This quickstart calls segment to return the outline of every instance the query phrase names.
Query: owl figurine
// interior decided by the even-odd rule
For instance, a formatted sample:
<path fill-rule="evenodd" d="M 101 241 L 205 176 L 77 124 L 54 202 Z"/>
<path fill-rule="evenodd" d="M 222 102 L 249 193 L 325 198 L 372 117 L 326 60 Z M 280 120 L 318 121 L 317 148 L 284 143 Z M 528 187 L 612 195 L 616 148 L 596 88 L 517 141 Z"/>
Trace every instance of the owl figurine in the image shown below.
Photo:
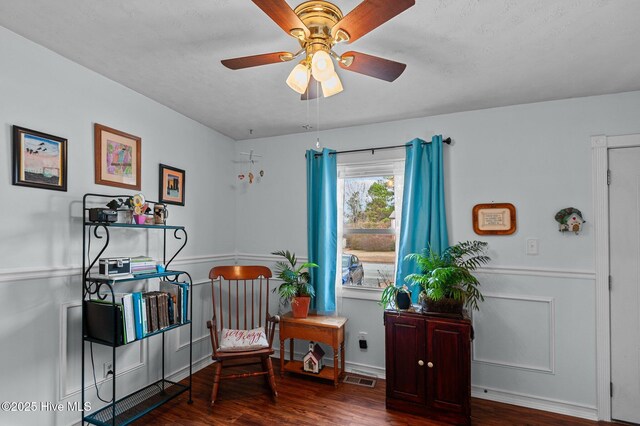
<path fill-rule="evenodd" d="M 582 230 L 582 226 L 586 221 L 583 219 L 582 214 L 578 209 L 572 207 L 568 207 L 561 210 L 555 215 L 555 219 L 559 224 L 559 232 L 573 232 L 577 234 Z"/>

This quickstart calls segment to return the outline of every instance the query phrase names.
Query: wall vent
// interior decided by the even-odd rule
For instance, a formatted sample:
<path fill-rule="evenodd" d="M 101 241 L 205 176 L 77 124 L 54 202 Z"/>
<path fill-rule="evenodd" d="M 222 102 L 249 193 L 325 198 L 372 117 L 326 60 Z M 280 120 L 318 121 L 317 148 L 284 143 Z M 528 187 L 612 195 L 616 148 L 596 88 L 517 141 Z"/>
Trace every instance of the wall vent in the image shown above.
<path fill-rule="evenodd" d="M 361 377 L 347 374 L 343 381 L 344 383 L 357 385 L 372 388 L 374 388 L 376 384 L 376 379 L 371 378 L 367 377 Z"/>

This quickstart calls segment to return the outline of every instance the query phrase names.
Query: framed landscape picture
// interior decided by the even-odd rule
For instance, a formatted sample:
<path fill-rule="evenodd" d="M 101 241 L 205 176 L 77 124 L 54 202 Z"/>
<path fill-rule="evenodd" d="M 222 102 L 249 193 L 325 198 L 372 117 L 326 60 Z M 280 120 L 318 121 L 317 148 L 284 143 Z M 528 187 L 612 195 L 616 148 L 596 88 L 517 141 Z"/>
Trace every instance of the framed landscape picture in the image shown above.
<path fill-rule="evenodd" d="M 473 207 L 473 226 L 475 234 L 484 235 L 508 235 L 513 234 L 516 230 L 516 210 L 514 205 L 510 203 L 492 203 L 488 204 L 478 204 Z"/>
<path fill-rule="evenodd" d="M 141 190 L 141 138 L 124 132 L 95 123 L 94 127 L 95 183 L 98 184 L 130 189 Z"/>
<path fill-rule="evenodd" d="M 67 139 L 24 128 L 17 126 L 13 126 L 13 185 L 25 186 L 52 190 L 67 191 Z"/>
<path fill-rule="evenodd" d="M 162 164 L 160 164 L 159 171 L 159 201 L 162 203 L 185 206 L 185 171 L 180 169 Z"/>

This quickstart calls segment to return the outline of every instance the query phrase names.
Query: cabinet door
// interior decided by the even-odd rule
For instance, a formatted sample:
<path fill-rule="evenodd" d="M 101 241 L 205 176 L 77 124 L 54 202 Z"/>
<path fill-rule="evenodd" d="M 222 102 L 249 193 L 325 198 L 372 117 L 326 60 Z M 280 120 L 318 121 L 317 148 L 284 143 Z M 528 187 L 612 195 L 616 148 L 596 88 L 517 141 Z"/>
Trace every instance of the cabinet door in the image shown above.
<path fill-rule="evenodd" d="M 386 361 L 387 397 L 419 403 L 425 403 L 425 356 L 425 322 L 423 318 L 406 317 L 395 314 L 387 314 L 385 318 L 386 330 Z M 423 362 L 423 366 L 419 366 L 419 362 Z"/>
<path fill-rule="evenodd" d="M 467 415 L 470 409 L 470 345 L 469 324 L 465 322 L 429 320 L 427 326 L 427 404 L 430 408 Z"/>

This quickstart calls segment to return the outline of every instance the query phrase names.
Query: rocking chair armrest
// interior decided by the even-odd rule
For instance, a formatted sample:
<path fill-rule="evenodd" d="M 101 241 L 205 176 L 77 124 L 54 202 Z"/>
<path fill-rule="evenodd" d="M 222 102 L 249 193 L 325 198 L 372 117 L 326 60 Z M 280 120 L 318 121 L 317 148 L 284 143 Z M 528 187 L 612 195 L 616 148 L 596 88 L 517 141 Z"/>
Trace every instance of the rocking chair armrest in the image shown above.
<path fill-rule="evenodd" d="M 280 321 L 280 317 L 277 315 L 270 315 L 267 320 L 267 321 L 277 323 L 281 322 Z"/>
<path fill-rule="evenodd" d="M 212 346 L 213 355 L 215 356 L 218 348 L 218 340 L 216 324 L 215 316 L 214 318 L 206 323 L 210 333 L 210 337 Z"/>
<path fill-rule="evenodd" d="M 272 345 L 275 333 L 275 329 L 276 325 L 280 322 L 280 318 L 278 315 L 272 316 L 270 315 L 267 319 L 266 330 L 269 346 L 270 347 L 272 347 Z"/>

